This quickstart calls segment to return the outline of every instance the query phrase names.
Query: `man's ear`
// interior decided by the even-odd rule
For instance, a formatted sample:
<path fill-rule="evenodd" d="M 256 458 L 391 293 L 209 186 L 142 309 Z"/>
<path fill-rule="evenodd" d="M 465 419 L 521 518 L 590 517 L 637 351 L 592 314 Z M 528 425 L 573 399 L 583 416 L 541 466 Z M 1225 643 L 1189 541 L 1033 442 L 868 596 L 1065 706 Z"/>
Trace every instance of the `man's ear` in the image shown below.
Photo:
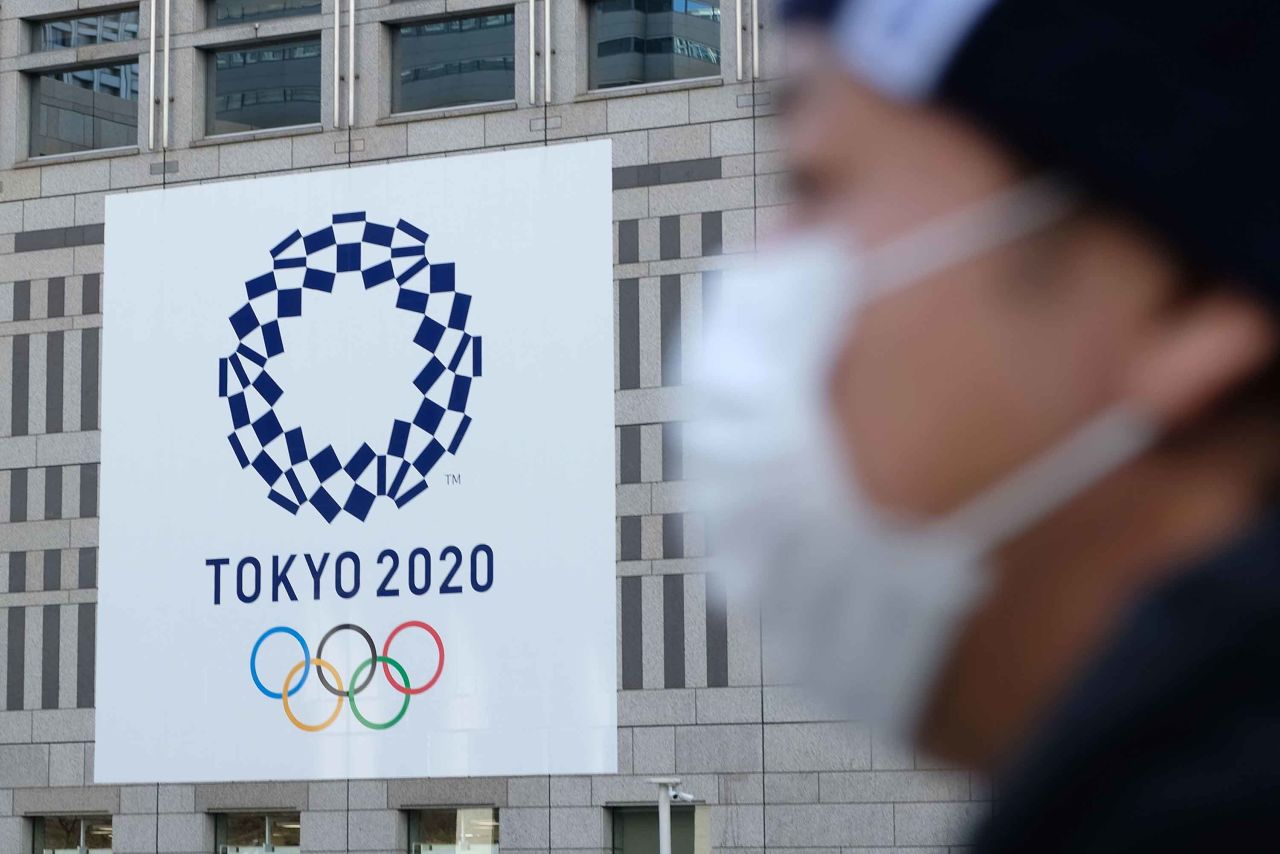
<path fill-rule="evenodd" d="M 1280 334 L 1276 322 L 1262 305 L 1221 286 L 1174 308 L 1160 318 L 1134 358 L 1127 378 L 1127 398 L 1158 417 L 1167 427 L 1176 427 L 1193 419 L 1209 405 L 1248 379 L 1271 359 L 1280 345 Z"/>

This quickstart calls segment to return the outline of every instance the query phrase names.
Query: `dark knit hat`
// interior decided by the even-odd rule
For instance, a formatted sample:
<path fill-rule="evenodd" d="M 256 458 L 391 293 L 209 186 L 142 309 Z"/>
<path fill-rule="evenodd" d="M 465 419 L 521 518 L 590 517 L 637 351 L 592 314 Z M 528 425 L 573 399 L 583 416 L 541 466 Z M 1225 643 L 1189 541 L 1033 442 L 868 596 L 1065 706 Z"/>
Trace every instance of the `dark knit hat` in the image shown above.
<path fill-rule="evenodd" d="M 1280 2 L 1273 0 L 1011 0 L 789 0 L 782 15 L 789 21 L 827 27 L 851 71 L 891 98 L 945 103 L 1033 162 L 1060 173 L 1099 200 L 1136 215 L 1190 262 L 1212 274 L 1230 277 L 1280 311 L 1280 84 Z"/>

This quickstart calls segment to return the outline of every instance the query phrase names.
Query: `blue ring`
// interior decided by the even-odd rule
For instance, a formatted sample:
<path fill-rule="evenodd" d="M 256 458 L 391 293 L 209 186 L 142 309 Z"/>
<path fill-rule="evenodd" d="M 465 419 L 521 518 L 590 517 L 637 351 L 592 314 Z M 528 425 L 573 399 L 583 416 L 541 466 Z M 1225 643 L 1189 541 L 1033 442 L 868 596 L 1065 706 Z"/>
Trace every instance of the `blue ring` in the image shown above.
<path fill-rule="evenodd" d="M 260 647 L 266 638 L 274 634 L 283 633 L 290 635 L 297 640 L 303 650 L 305 661 L 302 679 L 287 693 L 291 698 L 304 686 L 310 671 L 312 661 L 306 641 L 297 631 L 290 627 L 284 626 L 276 626 L 265 631 L 256 641 L 251 652 L 250 665 L 251 676 L 258 690 L 270 699 L 282 699 L 282 693 L 268 690 L 261 681 L 256 671 L 256 657 Z"/>

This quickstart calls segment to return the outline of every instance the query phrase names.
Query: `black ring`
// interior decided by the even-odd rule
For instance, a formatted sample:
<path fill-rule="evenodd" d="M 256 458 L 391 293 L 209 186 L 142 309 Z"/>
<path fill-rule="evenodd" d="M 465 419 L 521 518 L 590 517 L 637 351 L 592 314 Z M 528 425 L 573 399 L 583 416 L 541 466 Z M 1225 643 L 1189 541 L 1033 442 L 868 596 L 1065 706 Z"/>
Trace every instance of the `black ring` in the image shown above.
<path fill-rule="evenodd" d="M 323 637 L 316 652 L 316 658 L 323 659 L 323 649 L 330 637 L 342 629 L 352 630 L 360 634 L 369 646 L 369 657 L 376 659 L 378 654 L 375 644 L 368 632 L 356 624 L 339 624 L 332 628 Z M 324 688 L 335 696 L 348 696 L 348 691 L 338 690 L 329 683 L 319 665 L 316 666 L 318 677 Z M 376 667 L 370 667 L 368 674 L 361 685 L 352 687 L 350 691 L 352 695 L 360 693 L 369 685 L 373 678 Z"/>

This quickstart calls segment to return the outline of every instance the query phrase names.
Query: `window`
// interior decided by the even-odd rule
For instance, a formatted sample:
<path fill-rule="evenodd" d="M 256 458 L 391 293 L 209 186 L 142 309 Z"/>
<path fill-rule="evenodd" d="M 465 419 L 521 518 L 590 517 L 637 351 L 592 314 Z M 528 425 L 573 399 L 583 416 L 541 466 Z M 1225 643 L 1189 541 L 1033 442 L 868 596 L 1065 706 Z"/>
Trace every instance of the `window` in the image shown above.
<path fill-rule="evenodd" d="M 409 837 L 411 854 L 466 852 L 470 854 L 496 854 L 499 849 L 499 829 L 498 810 L 491 807 L 469 807 L 465 808 L 437 808 L 414 810 L 409 813 Z"/>
<path fill-rule="evenodd" d="M 32 820 L 33 840 L 33 854 L 81 854 L 89 852 L 112 852 L 112 820 L 110 816 L 85 816 L 69 815 L 36 817 Z"/>
<path fill-rule="evenodd" d="M 719 75 L 720 66 L 720 0 L 595 0 L 590 8 L 589 85 L 594 89 Z"/>
<path fill-rule="evenodd" d="M 134 62 L 83 67 L 44 73 L 32 77 L 30 155 L 35 157 L 126 146 L 136 144 L 138 113 L 138 63 Z"/>
<path fill-rule="evenodd" d="M 221 813 L 215 815 L 215 850 L 221 854 L 263 854 L 268 851 L 277 854 L 297 854 L 300 849 L 300 813 Z"/>
<path fill-rule="evenodd" d="M 206 127 L 209 134 L 221 134 L 318 123 L 320 119 L 321 67 L 321 45 L 319 39 L 313 37 L 305 40 L 231 48 L 214 52 L 210 64 Z"/>
<path fill-rule="evenodd" d="M 394 69 L 393 112 L 405 112 L 514 99 L 514 10 L 507 9 L 470 16 L 398 25 L 393 32 L 393 57 Z"/>
<path fill-rule="evenodd" d="M 209 23 L 214 26 L 224 26 L 267 19 L 321 13 L 321 0 L 212 0 L 209 7 Z"/>
<path fill-rule="evenodd" d="M 659 850 L 658 833 L 658 812 L 656 806 L 612 807 L 612 853 L 617 854 L 647 854 Z M 710 848 L 704 808 L 692 806 L 682 806 L 672 805 L 671 812 L 672 854 L 708 854 Z"/>
<path fill-rule="evenodd" d="M 111 11 L 97 14 L 37 21 L 35 25 L 34 50 L 39 51 L 54 50 L 133 40 L 138 37 L 139 15 L 137 8 Z"/>

